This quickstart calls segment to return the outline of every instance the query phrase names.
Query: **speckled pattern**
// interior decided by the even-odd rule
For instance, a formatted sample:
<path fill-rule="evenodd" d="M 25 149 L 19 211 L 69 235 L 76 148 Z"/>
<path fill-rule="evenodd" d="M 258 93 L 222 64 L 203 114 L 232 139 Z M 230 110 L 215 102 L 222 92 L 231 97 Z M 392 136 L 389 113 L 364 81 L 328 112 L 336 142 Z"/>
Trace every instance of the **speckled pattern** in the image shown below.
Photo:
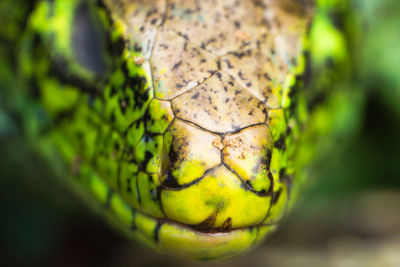
<path fill-rule="evenodd" d="M 63 116 L 44 139 L 53 141 L 71 166 L 73 176 L 80 176 L 90 190 L 128 234 L 164 252 L 187 258 L 206 259 L 231 256 L 256 244 L 272 231 L 285 214 L 289 200 L 293 171 L 291 161 L 296 123 L 290 111 L 292 97 L 290 92 L 303 68 L 302 55 L 306 21 L 298 5 L 292 4 L 293 0 L 275 2 L 267 0 L 205 0 L 199 1 L 157 0 L 104 0 L 109 17 L 111 42 L 120 48 L 120 54 L 115 55 L 117 64 L 106 86 L 89 95 L 82 86 L 64 88 L 47 77 L 51 72 L 44 68 L 36 70 L 42 95 L 53 94 L 66 106 L 65 110 L 53 100 L 41 99 L 42 104 L 55 119 L 67 109 L 69 116 Z M 74 20 L 73 13 L 81 0 L 42 1 L 35 14 L 37 20 L 34 29 L 51 40 L 63 38 L 62 31 L 55 29 L 46 21 L 63 21 L 67 24 Z M 68 7 L 68 12 L 48 13 L 54 7 L 58 10 Z M 63 94 L 72 96 L 69 101 L 63 101 Z"/>

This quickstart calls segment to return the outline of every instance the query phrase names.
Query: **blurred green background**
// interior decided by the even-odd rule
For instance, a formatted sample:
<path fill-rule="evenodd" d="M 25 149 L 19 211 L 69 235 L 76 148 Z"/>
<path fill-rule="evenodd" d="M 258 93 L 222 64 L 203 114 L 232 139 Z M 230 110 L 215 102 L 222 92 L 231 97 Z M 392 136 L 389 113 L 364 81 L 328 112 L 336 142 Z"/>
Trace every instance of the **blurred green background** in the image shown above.
<path fill-rule="evenodd" d="M 0 207 L 2 213 L 0 224 L 0 239 L 1 263 L 7 266 L 230 266 L 400 266 L 400 15 L 400 0 L 353 0 L 351 4 L 351 12 L 356 13 L 355 19 L 361 26 L 351 41 L 351 51 L 354 62 L 354 76 L 352 85 L 362 90 L 365 100 L 359 123 L 343 145 L 338 143 L 338 149 L 322 159 L 314 169 L 314 176 L 300 197 L 300 201 L 274 235 L 260 247 L 242 256 L 218 262 L 204 263 L 179 261 L 156 253 L 140 245 L 125 239 L 105 223 L 103 219 L 89 210 L 73 192 L 56 179 L 49 179 L 50 173 L 46 172 L 45 163 L 25 144 L 23 139 L 13 131 L 14 124 L 4 112 L 0 110 Z"/>

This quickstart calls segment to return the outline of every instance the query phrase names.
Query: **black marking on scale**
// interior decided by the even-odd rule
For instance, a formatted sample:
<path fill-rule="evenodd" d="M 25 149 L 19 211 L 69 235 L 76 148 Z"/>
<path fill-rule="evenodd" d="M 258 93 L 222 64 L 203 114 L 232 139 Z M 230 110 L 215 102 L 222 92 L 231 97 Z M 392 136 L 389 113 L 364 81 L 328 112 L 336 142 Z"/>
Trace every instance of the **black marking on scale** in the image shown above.
<path fill-rule="evenodd" d="M 157 224 L 155 228 L 154 229 L 154 238 L 157 244 L 158 242 L 159 244 L 159 233 L 163 224 L 163 222 L 157 221 Z"/>

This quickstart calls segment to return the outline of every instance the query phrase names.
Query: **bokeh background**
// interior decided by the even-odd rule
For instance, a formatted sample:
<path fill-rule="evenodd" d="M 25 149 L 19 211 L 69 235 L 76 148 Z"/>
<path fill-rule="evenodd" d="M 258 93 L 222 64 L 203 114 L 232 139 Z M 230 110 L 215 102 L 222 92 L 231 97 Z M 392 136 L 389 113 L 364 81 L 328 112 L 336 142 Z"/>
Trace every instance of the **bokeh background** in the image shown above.
<path fill-rule="evenodd" d="M 331 153 L 318 162 L 313 175 L 295 207 L 276 233 L 256 249 L 244 255 L 223 261 L 206 263 L 181 261 L 154 252 L 125 238 L 115 231 L 99 216 L 86 207 L 76 195 L 46 171 L 46 163 L 25 145 L 21 137 L 4 134 L 12 125 L 4 112 L 0 109 L 0 265 L 8 266 L 206 266 L 400 266 L 400 15 L 400 0 L 352 0 L 351 7 L 362 27 L 354 40 L 351 53 L 354 57 L 354 83 L 350 86 L 356 86 L 364 96 L 363 108 L 356 126 L 344 144 L 338 144 L 338 153 Z"/>

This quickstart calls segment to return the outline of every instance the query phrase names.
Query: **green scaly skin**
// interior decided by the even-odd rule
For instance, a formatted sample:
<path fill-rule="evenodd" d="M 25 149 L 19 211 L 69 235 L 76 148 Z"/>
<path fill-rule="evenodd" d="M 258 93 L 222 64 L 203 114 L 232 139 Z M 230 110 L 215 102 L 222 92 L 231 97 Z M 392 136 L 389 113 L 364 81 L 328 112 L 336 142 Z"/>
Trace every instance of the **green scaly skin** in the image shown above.
<path fill-rule="evenodd" d="M 314 80 L 312 90 L 304 91 L 303 74 L 305 70 L 305 59 L 300 55 L 298 66 L 287 76 L 279 94 L 284 108 L 270 109 L 267 120 L 272 136 L 272 145 L 267 144 L 270 177 L 264 174 L 259 180 L 249 180 L 250 188 L 236 190 L 230 201 L 268 201 L 267 213 L 260 222 L 234 226 L 243 216 L 252 219 L 253 213 L 241 215 L 242 211 L 234 205 L 232 217 L 219 219 L 224 209 L 217 203 L 198 220 L 194 218 L 203 211 L 201 192 L 225 191 L 211 182 L 200 185 L 196 183 L 174 188 L 159 175 L 159 168 L 163 169 L 163 159 L 179 141 L 180 130 L 178 126 L 171 127 L 173 116 L 168 103 L 155 97 L 151 78 L 145 64 L 136 62 L 145 55 L 125 45 L 129 27 L 120 16 L 91 1 L 69 0 L 51 1 L 39 1 L 30 5 L 21 0 L 18 10 L 8 1 L 4 1 L 0 10 L 13 10 L 1 35 L 6 39 L 0 50 L 9 51 L 16 47 L 15 75 L 5 70 L 1 95 L 7 100 L 3 107 L 19 114 L 22 119 L 23 132 L 31 143 L 58 168 L 57 173 L 68 178 L 77 188 L 87 190 L 92 205 L 106 206 L 104 213 L 126 234 L 168 254 L 195 259 L 212 259 L 231 256 L 257 244 L 274 229 L 286 212 L 288 204 L 292 205 L 301 186 L 309 174 L 303 168 L 315 154 L 315 141 L 321 135 L 330 133 L 340 122 L 342 117 L 335 110 L 347 113 L 349 93 L 339 85 L 334 88 L 330 86 L 339 80 L 332 68 L 326 68 L 326 58 L 332 58 L 337 69 L 348 66 L 345 38 L 328 18 L 329 10 L 341 5 L 334 1 L 319 1 L 317 14 L 310 32 L 310 38 L 304 41 L 303 49 L 311 53 L 311 58 L 306 58 L 314 63 L 312 71 L 326 78 Z M 173 175 L 186 178 L 197 173 L 202 174 L 201 164 L 188 164 L 176 170 Z M 96 60 L 78 51 L 79 47 L 88 43 L 97 51 Z M 321 94 L 328 96 L 325 105 L 310 105 Z M 13 65 L 13 58 L 2 52 L 5 63 L 1 67 Z M 171 217 L 175 207 L 180 205 L 184 211 Z M 76 32 L 78 22 L 82 32 Z M 176 219 L 182 217 L 189 222 Z M 226 191 L 227 199 L 231 191 Z M 13 76 L 15 80 L 6 80 Z M 259 209 L 262 205 L 254 204 Z"/>

